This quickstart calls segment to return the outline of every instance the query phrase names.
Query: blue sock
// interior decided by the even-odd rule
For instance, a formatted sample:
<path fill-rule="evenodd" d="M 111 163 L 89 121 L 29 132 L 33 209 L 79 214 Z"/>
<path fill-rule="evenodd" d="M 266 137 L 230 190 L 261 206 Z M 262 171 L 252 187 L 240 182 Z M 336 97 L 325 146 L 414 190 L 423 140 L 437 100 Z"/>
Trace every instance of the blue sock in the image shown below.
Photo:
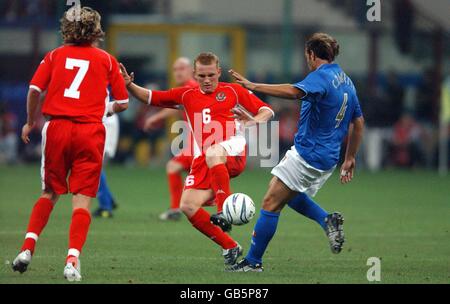
<path fill-rule="evenodd" d="M 112 210 L 113 198 L 109 188 L 107 184 L 106 177 L 105 173 L 102 170 L 100 181 L 99 192 L 98 190 L 97 196 L 99 203 L 100 208 L 106 210 L 110 211 Z"/>
<path fill-rule="evenodd" d="M 279 219 L 280 213 L 276 213 L 263 210 L 260 211 L 260 216 L 254 228 L 250 249 L 245 259 L 252 264 L 262 264 L 262 257 L 270 241 L 275 233 Z"/>
<path fill-rule="evenodd" d="M 323 209 L 308 196 L 304 193 L 300 193 L 288 203 L 288 206 L 296 211 L 301 214 L 315 221 L 324 229 L 326 228 L 325 219 L 328 213 Z"/>

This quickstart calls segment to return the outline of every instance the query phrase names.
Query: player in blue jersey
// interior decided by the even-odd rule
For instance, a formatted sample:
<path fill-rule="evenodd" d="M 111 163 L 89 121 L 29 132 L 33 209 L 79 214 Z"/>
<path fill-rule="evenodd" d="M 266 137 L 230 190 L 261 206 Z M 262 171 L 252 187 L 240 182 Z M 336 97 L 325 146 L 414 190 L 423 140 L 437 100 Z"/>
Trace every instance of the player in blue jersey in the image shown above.
<path fill-rule="evenodd" d="M 249 252 L 243 260 L 231 267 L 228 271 L 262 271 L 262 257 L 276 230 L 280 213 L 286 204 L 299 213 L 317 222 L 325 230 L 333 253 L 340 253 L 344 242 L 343 217 L 339 212 L 329 213 L 320 207 L 312 198 L 331 175 L 339 160 L 340 148 L 344 138 L 348 135 L 345 159 L 342 165 L 340 179 L 343 184 L 350 182 L 353 177 L 355 166 L 355 158 L 362 139 L 364 125 L 364 121 L 354 85 L 351 80 L 334 61 L 339 52 L 339 45 L 333 37 L 323 33 L 316 33 L 306 42 L 305 54 L 310 72 L 304 80 L 292 85 L 288 84 L 273 85 L 253 83 L 232 70 L 230 72 L 237 82 L 250 90 L 277 97 L 302 100 L 301 113 L 293 147 L 272 171 L 273 177 L 263 201 L 261 212 L 254 229 Z"/>

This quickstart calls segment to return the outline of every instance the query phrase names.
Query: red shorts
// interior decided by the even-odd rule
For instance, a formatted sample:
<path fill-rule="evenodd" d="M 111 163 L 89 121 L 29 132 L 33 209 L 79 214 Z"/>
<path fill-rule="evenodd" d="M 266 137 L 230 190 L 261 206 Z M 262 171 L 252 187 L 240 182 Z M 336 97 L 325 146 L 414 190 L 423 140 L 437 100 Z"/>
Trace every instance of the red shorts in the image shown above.
<path fill-rule="evenodd" d="M 69 192 L 75 194 L 82 194 L 93 198 L 97 195 L 102 167 L 104 147 L 105 145 L 105 126 L 101 123 L 78 123 L 63 119 L 53 119 L 44 125 L 42 132 L 42 152 L 41 175 L 43 190 L 52 191 L 57 194 L 65 194 Z"/>
<path fill-rule="evenodd" d="M 181 164 L 183 168 L 185 171 L 189 171 L 191 167 L 192 162 L 194 158 L 191 154 L 190 150 L 183 150 L 183 151 L 172 158 L 172 161 L 174 161 Z"/>
<path fill-rule="evenodd" d="M 192 164 L 190 173 L 186 178 L 185 185 L 185 189 L 211 189 L 211 181 L 210 171 L 206 163 L 205 156 L 203 155 L 194 159 Z M 227 156 L 226 166 L 228 170 L 231 179 L 240 175 L 244 171 L 246 164 L 246 158 L 245 154 L 240 156 Z"/>

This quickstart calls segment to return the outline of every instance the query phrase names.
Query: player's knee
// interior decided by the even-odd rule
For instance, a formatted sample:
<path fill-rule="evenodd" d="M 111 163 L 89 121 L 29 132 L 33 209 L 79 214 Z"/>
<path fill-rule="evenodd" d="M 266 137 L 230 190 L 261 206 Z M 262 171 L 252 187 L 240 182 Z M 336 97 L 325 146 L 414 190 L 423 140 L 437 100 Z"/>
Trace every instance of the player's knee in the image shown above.
<path fill-rule="evenodd" d="M 166 172 L 170 174 L 172 173 L 176 173 L 181 172 L 183 168 L 181 164 L 180 163 L 173 160 L 171 160 L 167 163 L 166 168 Z"/>
<path fill-rule="evenodd" d="M 46 191 L 42 192 L 41 198 L 43 198 L 51 200 L 53 204 L 56 204 L 59 198 L 59 195 L 51 191 Z"/>
<path fill-rule="evenodd" d="M 194 204 L 190 203 L 189 200 L 181 199 L 180 204 L 180 208 L 183 213 L 189 217 L 190 216 L 191 216 L 194 211 Z"/>
<path fill-rule="evenodd" d="M 222 146 L 218 145 L 214 145 L 207 149 L 205 156 L 206 162 L 208 167 L 210 168 L 220 164 L 222 164 L 226 162 L 226 152 L 224 148 Z"/>
<path fill-rule="evenodd" d="M 89 211 L 92 199 L 90 197 L 80 194 L 75 194 L 72 199 L 72 204 L 73 210 L 78 209 L 85 209 Z"/>
<path fill-rule="evenodd" d="M 262 207 L 262 209 L 271 212 L 277 212 L 281 211 L 281 204 L 275 195 L 268 193 L 270 194 L 266 194 L 263 200 Z"/>

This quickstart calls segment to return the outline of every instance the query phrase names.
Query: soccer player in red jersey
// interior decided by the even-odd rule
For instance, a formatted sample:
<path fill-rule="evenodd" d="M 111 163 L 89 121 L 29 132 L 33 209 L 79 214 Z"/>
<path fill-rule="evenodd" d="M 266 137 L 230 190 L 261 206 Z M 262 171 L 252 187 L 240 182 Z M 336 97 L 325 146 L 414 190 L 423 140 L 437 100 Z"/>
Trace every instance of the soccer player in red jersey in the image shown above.
<path fill-rule="evenodd" d="M 26 143 L 30 142 L 29 135 L 35 124 L 36 113 L 42 92 L 47 92 L 41 110 L 47 121 L 42 129 L 42 160 L 41 175 L 43 191 L 32 211 L 23 245 L 19 254 L 13 262 L 12 267 L 14 271 L 24 272 L 30 264 L 37 240 L 47 223 L 53 208 L 60 196 L 69 192 L 73 194 L 72 201 L 73 211 L 69 234 L 69 248 L 63 275 L 70 281 L 81 281 L 79 256 L 85 243 L 91 220 L 89 209 L 92 198 L 96 197 L 99 185 L 105 141 L 105 128 L 102 121 L 105 114 L 111 115 L 126 110 L 128 106 L 128 94 L 116 58 L 93 45 L 104 36 L 101 26 L 101 17 L 98 12 L 88 7 L 79 8 L 73 7 L 66 12 L 61 20 L 61 29 L 64 45 L 48 53 L 42 61 L 30 83 L 27 101 L 27 121 L 22 130 L 22 140 Z M 108 86 L 110 86 L 115 102 L 109 102 Z"/>
<path fill-rule="evenodd" d="M 246 146 L 246 141 L 242 131 L 242 120 L 235 120 L 235 116 L 242 118 L 245 110 L 253 115 L 245 124 L 251 124 L 265 122 L 272 118 L 274 113 L 268 105 L 257 98 L 249 91 L 236 84 L 219 82 L 221 71 L 218 57 L 211 53 L 201 53 L 194 62 L 196 80 L 199 84 L 199 88 L 176 88 L 165 91 L 153 91 L 140 87 L 132 82 L 125 68 L 121 66 L 123 75 L 130 93 L 143 102 L 153 106 L 166 107 L 174 107 L 182 105 L 187 115 L 189 125 L 193 134 L 193 142 L 194 158 L 190 172 L 185 181 L 185 186 L 181 200 L 181 209 L 195 228 L 222 247 L 226 266 L 233 265 L 242 253 L 242 247 L 225 232 L 231 229 L 231 225 L 225 220 L 222 214 L 222 208 L 224 201 L 230 194 L 230 177 L 236 177 L 244 170 L 246 162 L 245 150 Z M 219 214 L 211 216 L 202 206 L 215 197 Z"/>
<path fill-rule="evenodd" d="M 166 168 L 167 177 L 170 195 L 170 208 L 159 216 L 160 219 L 166 221 L 174 221 L 179 220 L 181 216 L 180 203 L 183 187 L 182 172 L 189 172 L 193 157 L 191 140 L 191 136 L 189 134 L 184 142 L 185 144 L 182 151 L 176 155 L 167 163 Z M 180 57 L 173 63 L 173 76 L 177 87 L 185 87 L 194 88 L 198 87 L 198 83 L 193 79 L 193 67 L 189 59 L 184 57 Z M 179 116 L 180 110 L 165 108 L 156 114 L 148 118 L 145 123 L 144 129 L 149 130 L 153 128 L 162 121 L 172 116 Z M 185 114 L 182 119 L 187 120 Z"/>

